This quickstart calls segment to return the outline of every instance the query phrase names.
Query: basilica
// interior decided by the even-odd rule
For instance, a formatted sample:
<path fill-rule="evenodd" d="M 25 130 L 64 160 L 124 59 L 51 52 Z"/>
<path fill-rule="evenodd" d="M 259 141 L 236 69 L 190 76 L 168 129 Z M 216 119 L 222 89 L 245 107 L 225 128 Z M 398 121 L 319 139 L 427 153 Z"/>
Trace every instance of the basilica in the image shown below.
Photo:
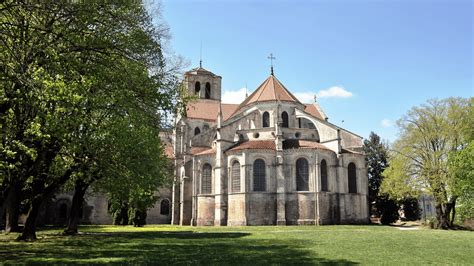
<path fill-rule="evenodd" d="M 362 151 L 362 137 L 329 122 L 326 115 L 317 103 L 308 104 L 300 102 L 277 78 L 273 72 L 240 104 L 221 103 L 221 77 L 200 66 L 185 73 L 184 84 L 190 94 L 195 95 L 197 99 L 188 104 L 185 115 L 177 118 L 176 125 L 171 137 L 168 153 L 175 163 L 176 176 L 171 190 L 170 223 L 184 225 L 214 225 L 219 226 L 333 224 L 367 223 L 369 218 L 368 205 L 368 181 L 364 155 Z"/>

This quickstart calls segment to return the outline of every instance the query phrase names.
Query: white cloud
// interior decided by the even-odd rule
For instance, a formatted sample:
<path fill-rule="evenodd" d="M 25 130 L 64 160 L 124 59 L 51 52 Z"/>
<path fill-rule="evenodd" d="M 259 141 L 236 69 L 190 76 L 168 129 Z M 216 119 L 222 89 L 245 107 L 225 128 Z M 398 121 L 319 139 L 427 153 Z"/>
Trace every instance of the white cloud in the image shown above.
<path fill-rule="evenodd" d="M 391 119 L 383 118 L 385 119 L 382 119 L 381 123 L 382 127 L 386 128 L 391 127 L 394 125 L 393 121 L 389 120 Z"/>
<path fill-rule="evenodd" d="M 327 89 L 318 91 L 317 93 L 309 92 L 297 92 L 293 94 L 299 99 L 297 100 L 299 100 L 304 103 L 310 103 L 314 102 L 314 97 L 316 94 L 317 98 L 348 98 L 353 96 L 353 93 L 352 93 L 348 91 L 344 88 L 339 86 L 334 86 Z"/>
<path fill-rule="evenodd" d="M 353 95 L 352 93 L 348 91 L 344 88 L 339 86 L 334 86 L 324 90 L 320 90 L 316 95 L 321 98 L 331 98 L 329 97 L 345 98 L 352 97 Z"/>
<path fill-rule="evenodd" d="M 245 99 L 246 89 L 247 88 L 243 88 L 236 90 L 232 91 L 232 90 L 225 90 L 222 96 L 222 102 L 224 103 L 228 103 L 239 104 Z"/>
<path fill-rule="evenodd" d="M 295 95 L 295 96 L 300 102 L 305 103 L 310 103 L 314 102 L 314 93 L 306 92 L 298 92 L 293 94 Z"/>

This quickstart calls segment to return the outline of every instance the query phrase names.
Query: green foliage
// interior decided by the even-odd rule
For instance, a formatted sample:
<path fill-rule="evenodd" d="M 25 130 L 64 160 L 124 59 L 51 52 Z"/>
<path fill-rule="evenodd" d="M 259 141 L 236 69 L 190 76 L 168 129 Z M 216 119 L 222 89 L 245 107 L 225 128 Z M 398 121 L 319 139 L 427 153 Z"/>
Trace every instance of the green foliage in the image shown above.
<path fill-rule="evenodd" d="M 460 222 L 469 219 L 474 220 L 474 140 L 471 140 L 468 146 L 461 150 L 456 152 L 452 152 L 449 157 L 449 165 L 453 181 L 452 185 L 459 196 L 457 203 L 457 214 Z"/>
<path fill-rule="evenodd" d="M 86 4 L 79 2 L 44 2 L 4 1 L 0 4 L 0 73 L 0 121 L 2 136 L 0 147 L 0 179 L 4 188 L 18 183 L 30 198 L 40 199 L 56 191 L 69 180 L 74 184 L 74 179 L 80 178 L 89 183 L 104 177 L 112 178 L 117 174 L 122 189 L 135 182 L 146 187 L 142 189 L 134 189 L 132 193 L 147 195 L 152 188 L 162 183 L 165 175 L 161 168 L 168 162 L 162 154 L 162 145 L 157 134 L 167 123 L 166 116 L 183 109 L 185 102 L 181 96 L 183 91 L 179 86 L 175 63 L 164 57 L 162 44 L 168 36 L 168 29 L 160 22 L 153 21 L 140 1 L 113 3 L 91 2 Z"/>
<path fill-rule="evenodd" d="M 411 221 L 415 221 L 420 219 L 421 217 L 421 210 L 419 206 L 417 198 L 412 198 L 408 197 L 401 200 L 399 203 L 401 205 L 401 209 L 404 213 L 406 220 Z"/>
<path fill-rule="evenodd" d="M 377 207 L 383 207 L 383 204 L 378 204 L 379 198 L 380 198 L 379 193 L 380 188 L 383 178 L 382 173 L 388 166 L 388 148 L 386 144 L 382 143 L 380 137 L 372 131 L 369 137 L 370 138 L 364 141 L 364 147 L 363 147 L 366 159 L 368 174 L 369 198 L 370 214 L 380 216 L 382 211 L 382 210 Z"/>
<path fill-rule="evenodd" d="M 397 122 L 400 129 L 400 136 L 393 145 L 390 163 L 390 167 L 383 172 L 384 178 L 381 191 L 396 199 L 401 199 L 405 197 L 416 197 L 421 193 L 433 195 L 437 204 L 441 204 L 443 211 L 438 213 L 439 227 L 446 228 L 452 226 L 449 222 L 449 215 L 454 207 L 456 200 L 461 194 L 457 186 L 459 177 L 453 174 L 449 167 L 448 158 L 449 154 L 463 150 L 470 141 L 466 138 L 466 132 L 472 131 L 472 117 L 469 116 L 471 107 L 468 99 L 456 98 L 450 98 L 442 100 L 430 100 L 427 104 L 412 108 L 407 115 Z"/>
<path fill-rule="evenodd" d="M 379 195 L 375 206 L 378 211 L 378 213 L 377 213 L 380 217 L 380 222 L 385 225 L 388 225 L 395 222 L 399 219 L 399 212 L 398 214 L 399 207 L 396 201 L 390 198 L 386 194 L 384 195 Z"/>

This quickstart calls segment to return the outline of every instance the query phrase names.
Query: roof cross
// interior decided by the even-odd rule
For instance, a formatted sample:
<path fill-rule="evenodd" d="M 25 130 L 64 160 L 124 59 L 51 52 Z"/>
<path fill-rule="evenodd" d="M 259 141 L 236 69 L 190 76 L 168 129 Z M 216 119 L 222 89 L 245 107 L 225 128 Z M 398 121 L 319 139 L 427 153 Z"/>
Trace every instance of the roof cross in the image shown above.
<path fill-rule="evenodd" d="M 271 75 L 274 75 L 273 66 L 273 60 L 276 59 L 271 52 L 270 55 L 266 58 L 270 59 L 271 63 Z"/>

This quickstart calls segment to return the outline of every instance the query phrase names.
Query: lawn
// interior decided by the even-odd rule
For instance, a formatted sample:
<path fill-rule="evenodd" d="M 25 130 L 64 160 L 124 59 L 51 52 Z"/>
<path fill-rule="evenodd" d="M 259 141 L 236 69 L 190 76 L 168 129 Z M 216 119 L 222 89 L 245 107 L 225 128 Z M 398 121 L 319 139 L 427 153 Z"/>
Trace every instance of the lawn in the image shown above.
<path fill-rule="evenodd" d="M 51 263 L 61 264 L 70 263 L 93 264 L 107 263 L 164 264 L 305 264 L 332 263 L 355 264 L 474 264 L 474 232 L 464 231 L 447 231 L 423 229 L 402 231 L 395 227 L 383 226 L 294 226 L 282 227 L 278 226 L 256 227 L 182 227 L 163 225 L 159 226 L 146 226 L 142 228 L 109 226 L 81 226 L 81 235 L 73 237 L 59 236 L 60 230 L 50 229 L 41 230 L 38 234 L 39 240 L 33 243 L 15 242 L 16 234 L 0 234 L 0 264 Z"/>

